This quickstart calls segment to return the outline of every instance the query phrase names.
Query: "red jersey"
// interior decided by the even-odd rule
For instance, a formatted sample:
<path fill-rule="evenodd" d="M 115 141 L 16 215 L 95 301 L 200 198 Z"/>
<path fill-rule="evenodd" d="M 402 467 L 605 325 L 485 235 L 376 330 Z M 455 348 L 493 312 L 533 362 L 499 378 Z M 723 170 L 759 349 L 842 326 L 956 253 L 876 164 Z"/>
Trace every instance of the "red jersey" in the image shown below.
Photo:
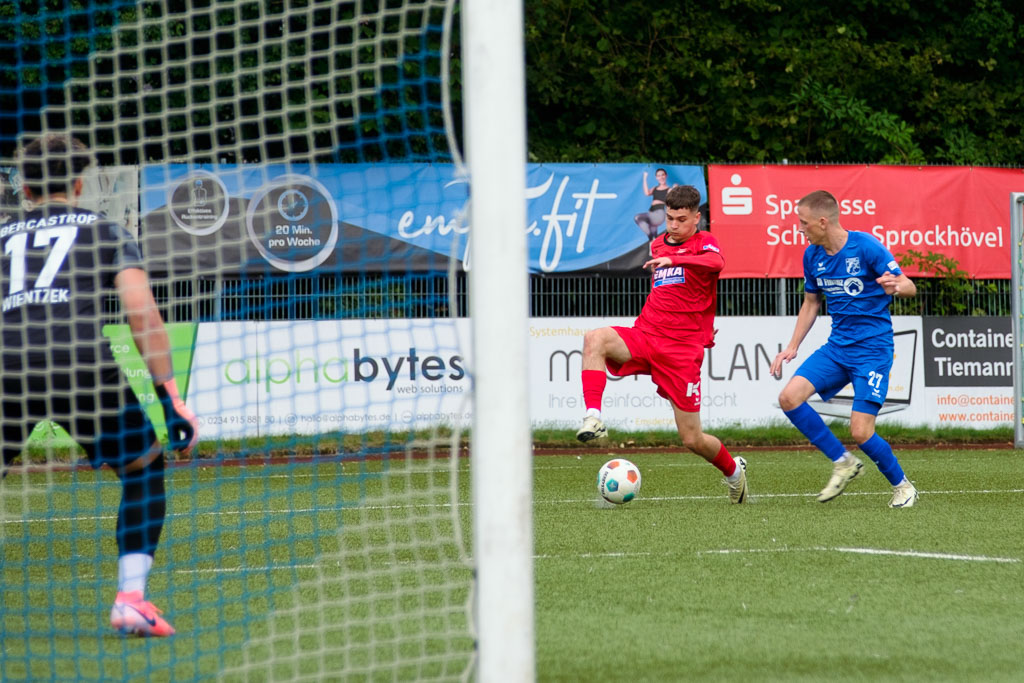
<path fill-rule="evenodd" d="M 712 346 L 714 342 L 714 318 L 717 300 L 717 284 L 724 262 L 717 239 L 710 232 L 698 232 L 682 243 L 669 242 L 667 233 L 663 233 L 651 243 L 652 258 L 669 257 L 673 265 L 656 269 L 652 275 L 652 289 L 634 326 L 647 333 L 679 341 L 699 342 L 703 346 Z"/>

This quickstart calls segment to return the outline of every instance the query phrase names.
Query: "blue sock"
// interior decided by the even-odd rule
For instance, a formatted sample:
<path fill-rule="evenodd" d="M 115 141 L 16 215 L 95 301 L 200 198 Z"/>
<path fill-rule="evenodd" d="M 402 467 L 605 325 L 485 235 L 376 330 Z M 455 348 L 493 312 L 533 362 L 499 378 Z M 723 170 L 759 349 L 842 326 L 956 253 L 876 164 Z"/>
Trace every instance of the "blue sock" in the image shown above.
<path fill-rule="evenodd" d="M 803 403 L 792 411 L 784 411 L 785 415 L 800 432 L 815 446 L 819 449 L 832 461 L 837 461 L 842 457 L 846 449 L 838 439 L 828 428 L 821 417 L 807 403 Z"/>
<path fill-rule="evenodd" d="M 879 470 L 894 487 L 904 479 L 904 473 L 894 454 L 890 445 L 875 433 L 870 439 L 860 445 L 861 450 L 875 463 Z"/>

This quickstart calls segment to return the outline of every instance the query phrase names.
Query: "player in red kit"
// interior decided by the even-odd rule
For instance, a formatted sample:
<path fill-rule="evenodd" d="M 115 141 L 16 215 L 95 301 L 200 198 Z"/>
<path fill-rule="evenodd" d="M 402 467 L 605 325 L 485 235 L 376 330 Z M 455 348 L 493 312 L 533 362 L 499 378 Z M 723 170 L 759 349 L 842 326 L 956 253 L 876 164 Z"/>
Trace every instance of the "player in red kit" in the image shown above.
<path fill-rule="evenodd" d="M 660 396 L 672 402 L 677 427 L 684 446 L 717 467 L 725 477 L 732 503 L 744 503 L 747 499 L 746 462 L 742 457 L 733 457 L 719 439 L 703 432 L 700 421 L 701 371 L 705 348 L 714 345 L 714 319 L 717 297 L 717 282 L 724 263 L 717 240 L 708 232 L 698 232 L 700 193 L 695 187 L 687 185 L 673 187 L 667 194 L 667 231 L 651 242 L 651 258 L 643 267 L 652 269 L 652 289 L 633 327 L 605 327 L 589 331 L 584 338 L 582 379 L 584 402 L 588 411 L 576 438 L 583 443 L 608 436 L 601 418 L 601 402 L 607 379 L 606 371 L 616 376 L 650 374 Z"/>

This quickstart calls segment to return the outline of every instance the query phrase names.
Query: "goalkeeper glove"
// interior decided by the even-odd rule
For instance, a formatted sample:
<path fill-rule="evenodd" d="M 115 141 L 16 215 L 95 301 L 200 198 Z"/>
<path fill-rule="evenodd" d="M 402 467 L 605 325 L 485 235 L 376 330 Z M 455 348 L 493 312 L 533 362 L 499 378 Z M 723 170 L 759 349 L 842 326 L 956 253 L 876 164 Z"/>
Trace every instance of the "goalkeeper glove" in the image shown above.
<path fill-rule="evenodd" d="M 194 413 L 187 407 L 180 397 L 175 380 L 171 380 L 155 386 L 156 393 L 163 409 L 168 433 L 170 448 L 181 452 L 187 455 L 193 450 L 198 440 L 198 420 Z"/>

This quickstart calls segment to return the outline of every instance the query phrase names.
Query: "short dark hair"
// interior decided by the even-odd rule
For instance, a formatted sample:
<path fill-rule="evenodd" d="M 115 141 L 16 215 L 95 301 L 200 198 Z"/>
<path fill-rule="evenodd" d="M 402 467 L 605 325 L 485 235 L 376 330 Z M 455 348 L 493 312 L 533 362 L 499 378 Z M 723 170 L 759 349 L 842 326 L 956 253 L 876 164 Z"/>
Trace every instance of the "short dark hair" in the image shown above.
<path fill-rule="evenodd" d="M 84 143 L 68 134 L 50 133 L 37 138 L 23 147 L 19 157 L 21 175 L 24 186 L 34 195 L 38 197 L 57 194 L 72 194 L 74 182 L 93 163 L 93 157 Z"/>
<path fill-rule="evenodd" d="M 668 190 L 665 200 L 667 207 L 674 210 L 687 209 L 694 211 L 698 210 L 701 203 L 701 196 L 699 191 L 692 185 L 677 185 Z"/>
<path fill-rule="evenodd" d="M 814 216 L 824 216 L 834 221 L 838 219 L 839 213 L 839 205 L 837 199 L 829 192 L 822 190 L 818 190 L 810 193 L 805 196 L 798 201 L 798 206 L 803 206 Z"/>

